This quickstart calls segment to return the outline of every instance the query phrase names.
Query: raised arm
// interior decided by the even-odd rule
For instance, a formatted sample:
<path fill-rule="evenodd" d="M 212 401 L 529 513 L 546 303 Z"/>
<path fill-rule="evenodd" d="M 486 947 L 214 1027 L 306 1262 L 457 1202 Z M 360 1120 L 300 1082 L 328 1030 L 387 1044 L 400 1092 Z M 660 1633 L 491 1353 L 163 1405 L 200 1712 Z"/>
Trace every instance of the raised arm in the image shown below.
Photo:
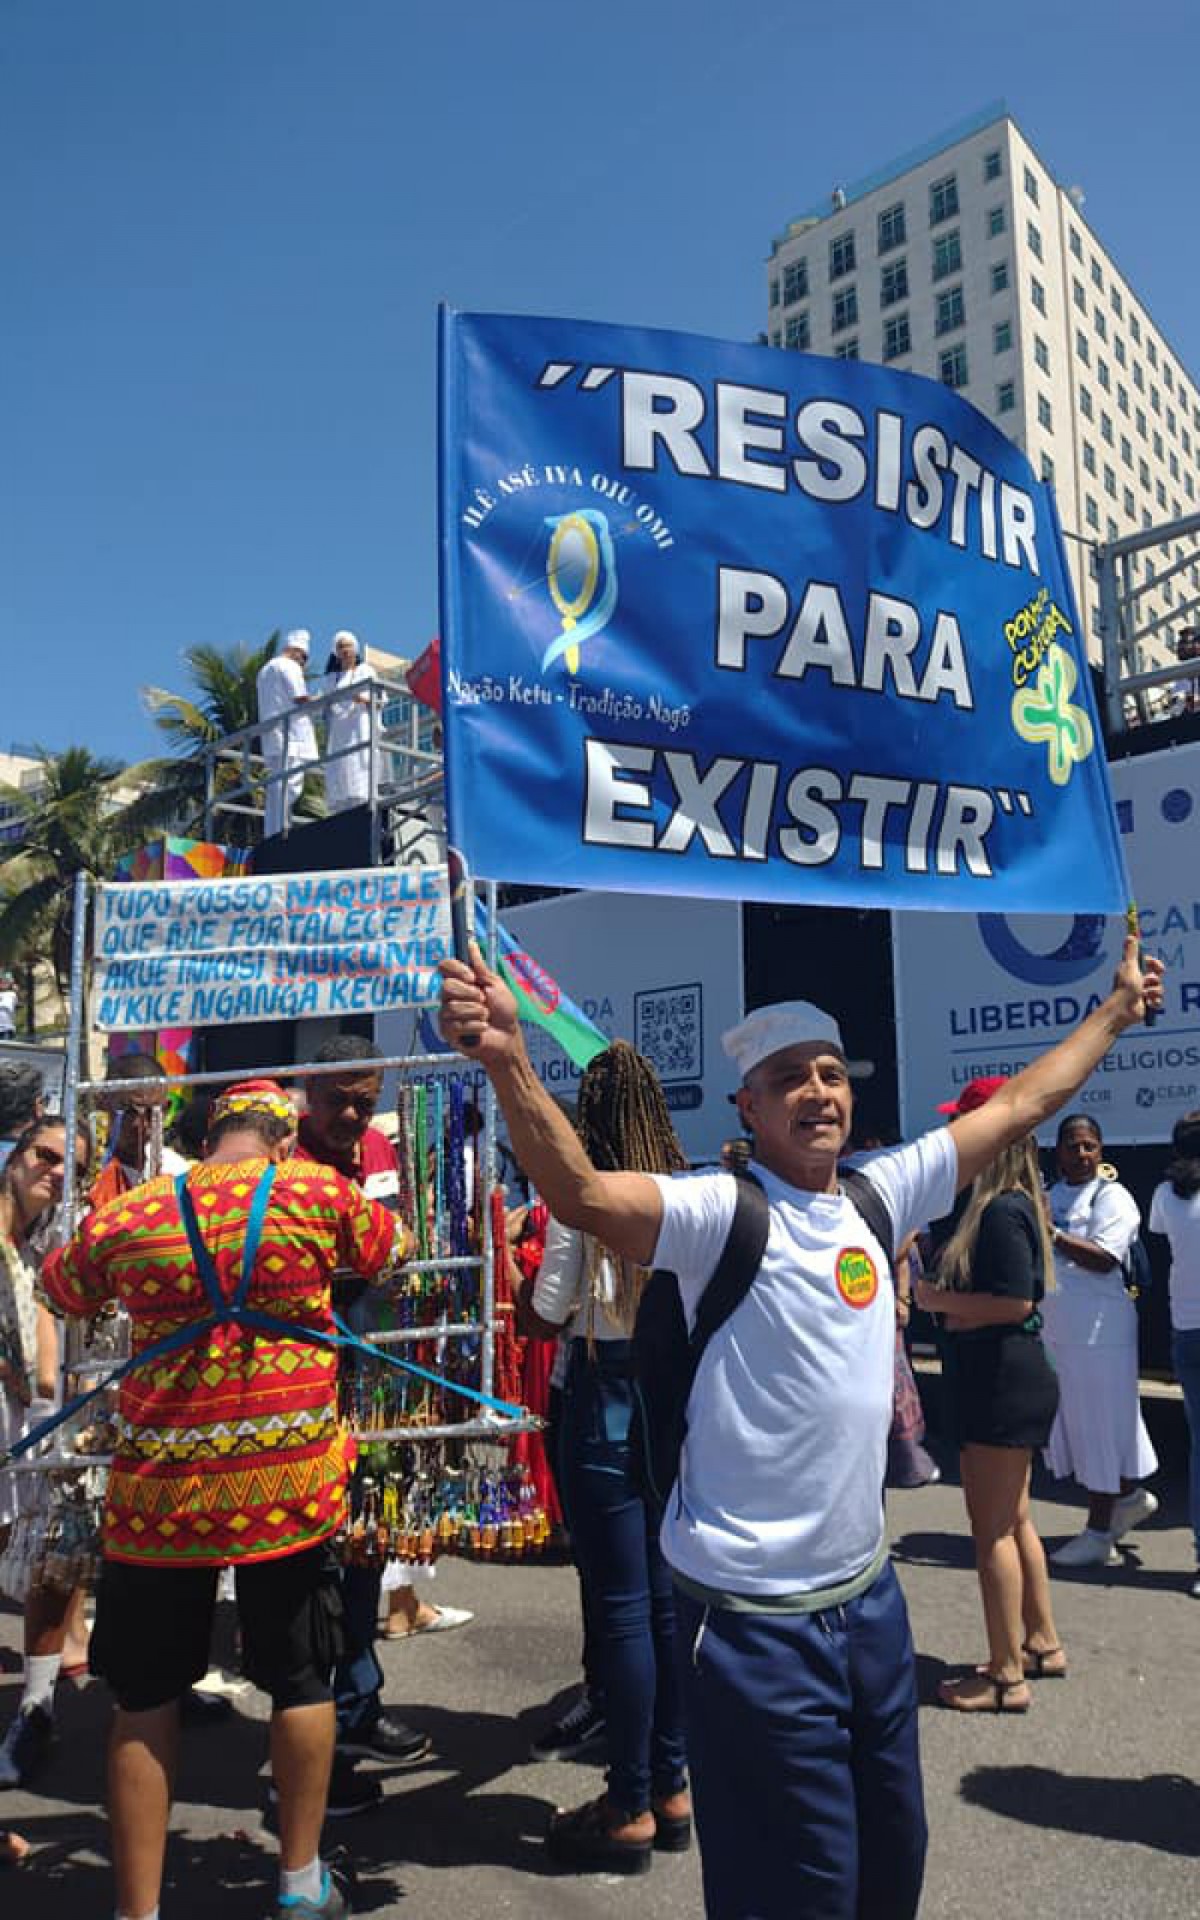
<path fill-rule="evenodd" d="M 486 1071 L 503 1112 L 516 1161 L 558 1221 L 592 1235 L 614 1253 L 646 1266 L 652 1262 L 662 1218 L 661 1198 L 654 1180 L 646 1174 L 601 1172 L 593 1167 L 572 1127 L 541 1084 L 525 1050 L 514 999 L 502 980 L 487 967 L 475 942 L 470 943 L 470 965 L 453 959 L 442 962 L 441 1030 L 445 1040 Z"/>
<path fill-rule="evenodd" d="M 968 1186 L 1005 1146 L 1035 1130 L 1066 1104 L 1123 1032 L 1163 1005 L 1162 962 L 1153 957 L 1140 960 L 1137 935 L 1126 935 L 1122 957 L 1109 995 L 1073 1032 L 1015 1076 L 983 1106 L 950 1122 L 958 1153 L 958 1188 Z"/>

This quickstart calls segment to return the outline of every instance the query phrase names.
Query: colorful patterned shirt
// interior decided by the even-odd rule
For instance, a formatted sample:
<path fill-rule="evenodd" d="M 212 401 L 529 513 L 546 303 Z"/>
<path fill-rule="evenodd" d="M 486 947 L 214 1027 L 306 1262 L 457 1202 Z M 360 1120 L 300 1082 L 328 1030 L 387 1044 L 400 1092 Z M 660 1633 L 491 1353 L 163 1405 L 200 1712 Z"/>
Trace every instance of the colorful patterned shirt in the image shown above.
<path fill-rule="evenodd" d="M 129 1374 L 119 1388 L 118 1440 L 107 1495 L 103 1551 L 112 1560 L 170 1566 L 258 1562 L 303 1550 L 332 1531 L 340 1521 L 354 1444 L 337 1417 L 335 1348 L 229 1323 Z M 87 1316 L 114 1299 L 130 1313 L 134 1353 L 209 1314 L 207 1296 L 195 1268 L 170 1177 L 161 1176 L 90 1213 L 68 1246 L 50 1256 L 42 1275 L 46 1295 L 64 1313 Z M 277 1169 L 249 1289 L 247 1307 L 331 1333 L 330 1277 L 337 1266 L 374 1278 L 404 1249 L 405 1232 L 392 1214 L 330 1168 L 286 1162 Z M 237 1288 L 249 1209 L 266 1161 L 198 1165 L 188 1176 L 198 1220 L 226 1299 Z"/>

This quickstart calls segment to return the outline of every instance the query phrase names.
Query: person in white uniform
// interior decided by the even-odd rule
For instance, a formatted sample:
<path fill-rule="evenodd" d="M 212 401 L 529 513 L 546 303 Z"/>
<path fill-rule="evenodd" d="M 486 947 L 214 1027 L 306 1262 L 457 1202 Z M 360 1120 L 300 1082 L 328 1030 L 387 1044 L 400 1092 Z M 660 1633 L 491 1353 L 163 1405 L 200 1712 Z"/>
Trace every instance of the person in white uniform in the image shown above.
<path fill-rule="evenodd" d="M 770 1236 L 754 1284 L 706 1347 L 691 1390 L 679 1477 L 668 1498 L 660 1541 L 675 1582 L 688 1750 L 709 1920 L 911 1920 L 919 1903 L 926 1840 L 917 1739 L 915 1666 L 903 1599 L 887 1558 L 882 1492 L 892 1403 L 894 1294 L 886 1253 L 837 1178 L 852 1114 L 849 1068 L 835 1021 L 801 1000 L 756 1010 L 724 1040 L 741 1073 L 737 1110 L 755 1145 L 751 1170 L 769 1197 Z M 735 1206 L 736 1178 L 725 1171 L 672 1177 L 596 1170 L 527 1057 L 513 996 L 472 944 L 469 961 L 443 962 L 442 1035 L 490 1075 L 520 1164 L 560 1222 L 592 1236 L 619 1258 L 674 1271 L 690 1321 L 719 1260 Z M 926 1220 L 939 1217 L 1004 1146 L 1041 1125 L 1077 1088 L 1122 1031 L 1162 1003 L 1161 966 L 1128 938 L 1110 996 L 1068 1037 L 1010 1081 L 985 1105 L 911 1144 L 878 1155 L 865 1172 L 891 1219 L 893 1245 Z"/>
<path fill-rule="evenodd" d="M 1134 1196 L 1110 1174 L 1101 1174 L 1103 1142 L 1099 1125 L 1087 1114 L 1070 1114 L 1060 1123 L 1056 1149 L 1060 1178 L 1048 1191 L 1057 1286 L 1043 1301 L 1044 1341 L 1059 1377 L 1059 1410 L 1044 1454 L 1049 1471 L 1059 1478 L 1073 1476 L 1088 1493 L 1087 1526 L 1050 1556 L 1052 1565 L 1074 1567 L 1116 1562 L 1115 1540 L 1157 1512 L 1157 1497 L 1139 1483 L 1159 1465 L 1140 1410 L 1137 1364 L 1138 1332 L 1136 1305 L 1126 1289 L 1123 1263 L 1141 1224 Z"/>
<path fill-rule="evenodd" d="M 267 769 L 264 832 L 268 838 L 290 827 L 292 811 L 303 790 L 305 768 L 317 760 L 317 746 L 312 720 L 302 711 L 309 697 L 305 677 L 311 638 L 306 630 L 297 629 L 287 632 L 283 648 L 259 670 L 256 685 L 261 748 Z"/>
<path fill-rule="evenodd" d="M 371 799 L 370 754 L 372 687 L 375 681 L 374 670 L 362 661 L 360 642 L 351 631 L 336 632 L 321 691 L 337 695 L 326 710 L 328 719 L 325 776 L 327 808 L 331 814 L 365 804 Z"/>
<path fill-rule="evenodd" d="M 1171 1158 L 1164 1179 L 1153 1192 L 1148 1223 L 1150 1230 L 1167 1237 L 1170 1248 L 1169 1298 L 1173 1368 L 1182 1390 L 1190 1437 L 1189 1504 L 1197 1570 L 1189 1588 L 1192 1596 L 1200 1600 L 1200 1111 L 1190 1111 L 1174 1123 Z"/>

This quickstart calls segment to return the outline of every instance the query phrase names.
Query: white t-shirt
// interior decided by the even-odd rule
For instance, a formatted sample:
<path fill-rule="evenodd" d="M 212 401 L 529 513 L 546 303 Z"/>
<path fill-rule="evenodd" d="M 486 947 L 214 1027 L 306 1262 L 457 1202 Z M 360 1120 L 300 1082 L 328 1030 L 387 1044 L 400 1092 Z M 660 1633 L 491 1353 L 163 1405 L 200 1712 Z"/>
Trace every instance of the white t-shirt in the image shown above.
<path fill-rule="evenodd" d="M 589 1333 L 589 1266 L 585 1236 L 550 1219 L 543 1259 L 533 1290 L 531 1303 L 535 1312 L 550 1323 L 563 1327 L 562 1338 L 586 1338 Z M 628 1339 L 630 1330 L 610 1319 L 605 1309 L 615 1299 L 615 1276 L 611 1258 L 597 1250 L 590 1334 L 601 1341 Z"/>
<path fill-rule="evenodd" d="M 1118 1264 L 1100 1273 L 1076 1263 L 1059 1248 L 1055 1249 L 1055 1288 L 1040 1305 L 1049 1346 L 1127 1347 L 1137 1341 L 1137 1310 L 1126 1288 L 1121 1265 L 1140 1226 L 1140 1212 L 1132 1195 L 1119 1181 L 1097 1178 L 1077 1186 L 1061 1180 L 1050 1188 L 1047 1196 L 1054 1225 L 1071 1235 L 1096 1243 L 1114 1256 Z"/>
<path fill-rule="evenodd" d="M 884 1539 L 883 1484 L 892 1411 L 895 1325 L 892 1281 L 886 1255 L 847 1197 L 796 1189 L 752 1162 L 770 1203 L 770 1232 L 759 1272 L 746 1298 L 707 1344 L 691 1395 L 679 1483 L 668 1501 L 661 1536 L 665 1557 L 678 1572 L 702 1585 L 746 1596 L 803 1593 L 844 1584 L 865 1570 L 880 1550 Z M 735 1207 L 735 1179 L 725 1172 L 657 1178 L 665 1213 L 653 1263 L 676 1273 L 689 1325 L 722 1251 Z M 949 1128 L 872 1159 L 868 1175 L 891 1216 L 895 1245 L 916 1227 L 951 1210 L 957 1181 L 957 1155 Z"/>
<path fill-rule="evenodd" d="M 267 662 L 258 673 L 256 684 L 259 722 L 276 720 L 289 711 L 294 713 L 288 731 L 289 761 L 310 760 L 316 758 L 316 741 L 312 721 L 296 705 L 306 697 L 307 689 L 304 673 L 298 661 L 280 654 Z M 280 726 L 263 729 L 262 744 L 264 753 L 283 756 L 283 730 Z"/>
<path fill-rule="evenodd" d="M 1156 1187 L 1152 1197 L 1148 1223 L 1150 1230 L 1165 1235 L 1169 1241 L 1171 1252 L 1169 1287 L 1171 1324 L 1176 1331 L 1200 1329 L 1200 1191 L 1185 1199 L 1178 1196 L 1166 1181 Z"/>

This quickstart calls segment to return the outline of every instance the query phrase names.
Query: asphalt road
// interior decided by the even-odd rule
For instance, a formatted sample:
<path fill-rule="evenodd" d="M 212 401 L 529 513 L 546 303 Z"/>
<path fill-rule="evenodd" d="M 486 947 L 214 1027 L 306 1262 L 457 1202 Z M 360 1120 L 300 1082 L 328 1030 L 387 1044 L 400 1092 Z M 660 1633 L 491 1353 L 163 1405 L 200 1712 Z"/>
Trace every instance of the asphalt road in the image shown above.
<path fill-rule="evenodd" d="M 981 1622 L 960 1494 L 949 1470 L 942 1486 L 889 1496 L 891 1533 L 919 1650 L 924 1761 L 932 1837 L 923 1920 L 1125 1920 L 1195 1920 L 1200 1914 L 1200 1758 L 1192 1722 L 1200 1700 L 1200 1602 L 1188 1598 L 1192 1542 L 1183 1522 L 1183 1423 L 1178 1401 L 1153 1401 L 1146 1410 L 1164 1461 L 1161 1514 L 1131 1538 L 1120 1569 L 1056 1579 L 1056 1605 L 1073 1666 L 1068 1681 L 1042 1683 L 1027 1717 L 957 1716 L 933 1705 L 937 1678 L 983 1653 Z M 339 1826 L 335 1839 L 352 1847 L 360 1873 L 359 1912 L 431 1920 L 611 1919 L 613 1911 L 680 1920 L 701 1914 L 696 1856 L 657 1858 L 650 1877 L 628 1882 L 552 1874 L 541 1845 L 549 1810 L 600 1790 L 594 1764 L 530 1764 L 528 1742 L 575 1684 L 578 1635 L 574 1574 L 563 1566 L 489 1567 L 447 1560 L 438 1572 L 441 1597 L 477 1610 L 469 1628 L 383 1648 L 390 1704 L 434 1737 L 437 1759 L 410 1773 L 387 1775 L 383 1809 Z M 261 1699 L 249 1694 L 232 1724 L 187 1736 L 168 1860 L 163 1918 L 249 1920 L 269 1911 L 273 1886 L 273 1843 L 260 1818 L 264 1748 Z M 60 1689 L 60 1742 L 35 1794 L 0 1794 L 0 1824 L 23 1832 L 35 1849 L 26 1870 L 0 1875 L 2 1920 L 64 1920 L 112 1913 L 101 1796 L 106 1704 L 102 1688 Z M 1052 1486 L 1035 1511 L 1048 1542 L 1076 1530 L 1080 1510 Z M 18 1646 L 19 1620 L 0 1612 L 0 1649 Z M 15 1677 L 0 1679 L 0 1714 L 6 1720 L 17 1697 Z"/>

